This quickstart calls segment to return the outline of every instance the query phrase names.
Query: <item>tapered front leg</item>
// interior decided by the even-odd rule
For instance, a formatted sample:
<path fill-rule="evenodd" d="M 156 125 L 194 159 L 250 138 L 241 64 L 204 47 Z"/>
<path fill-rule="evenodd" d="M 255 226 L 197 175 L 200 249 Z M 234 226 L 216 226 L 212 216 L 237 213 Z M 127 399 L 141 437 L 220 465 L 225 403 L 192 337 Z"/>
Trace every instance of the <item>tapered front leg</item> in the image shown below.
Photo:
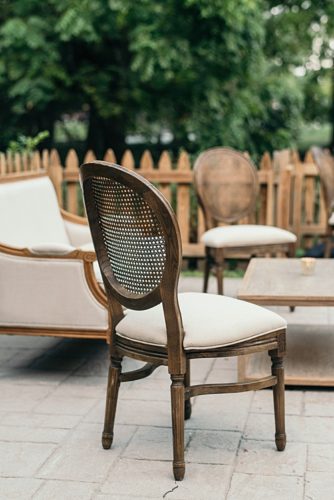
<path fill-rule="evenodd" d="M 184 388 L 184 375 L 171 375 L 171 379 L 172 383 L 171 388 L 172 423 L 173 435 L 173 469 L 175 480 L 180 481 L 184 478 L 185 471 L 184 452 L 184 411 L 185 407 Z"/>
<path fill-rule="evenodd" d="M 277 384 L 273 388 L 274 407 L 275 415 L 275 438 L 276 446 L 278 451 L 283 451 L 286 445 L 285 422 L 285 408 L 284 379 L 283 356 L 276 350 L 270 352 L 272 363 L 272 375 L 277 376 Z"/>
<path fill-rule="evenodd" d="M 104 449 L 110 449 L 113 439 L 113 429 L 114 425 L 117 402 L 120 382 L 121 364 L 122 360 L 121 358 L 116 358 L 112 356 L 110 361 L 106 399 L 105 419 L 104 424 L 104 428 L 102 436 L 102 444 Z"/>
<path fill-rule="evenodd" d="M 203 289 L 203 293 L 206 293 L 208 288 L 208 284 L 210 272 L 210 263 L 208 255 L 205 260 L 204 274 Z"/>

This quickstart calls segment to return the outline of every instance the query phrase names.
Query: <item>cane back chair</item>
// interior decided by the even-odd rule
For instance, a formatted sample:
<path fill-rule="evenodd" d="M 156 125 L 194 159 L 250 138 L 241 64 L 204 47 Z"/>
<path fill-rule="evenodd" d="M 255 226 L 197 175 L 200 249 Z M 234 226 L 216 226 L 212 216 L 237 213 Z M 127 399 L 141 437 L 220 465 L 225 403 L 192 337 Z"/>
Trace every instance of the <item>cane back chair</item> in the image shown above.
<path fill-rule="evenodd" d="M 281 251 L 288 255 L 294 255 L 296 238 L 294 234 L 281 228 L 263 225 L 247 224 L 236 225 L 235 223 L 244 217 L 253 214 L 255 210 L 259 186 L 256 170 L 252 162 L 242 154 L 230 148 L 217 147 L 209 149 L 201 153 L 194 164 L 194 181 L 199 202 L 204 214 L 206 230 L 201 239 L 205 246 L 206 255 L 203 291 L 207 291 L 209 275 L 212 268 L 216 270 L 218 293 L 223 295 L 223 282 L 224 260 L 226 250 L 243 251 L 247 246 L 253 255 L 261 253 L 274 253 Z M 217 226 L 221 223 L 230 224 L 223 226 Z"/>
<path fill-rule="evenodd" d="M 182 256 L 179 230 L 176 218 L 169 204 L 160 192 L 141 176 L 118 165 L 96 161 L 82 166 L 80 174 L 89 224 L 109 303 L 112 331 L 110 346 L 110 363 L 106 401 L 105 421 L 102 442 L 104 448 L 109 449 L 113 440 L 113 430 L 119 386 L 120 382 L 132 381 L 150 375 L 159 365 L 167 365 L 171 380 L 171 398 L 174 460 L 173 465 L 175 480 L 182 480 L 185 472 L 184 451 L 184 419 L 190 418 L 191 412 L 190 398 L 202 394 L 231 393 L 273 387 L 276 428 L 276 446 L 280 451 L 285 448 L 284 399 L 284 383 L 283 358 L 285 351 L 285 321 L 275 313 L 255 305 L 235 299 L 210 294 L 194 293 L 178 294 L 177 290 Z M 272 359 L 272 375 L 253 382 L 242 382 L 231 384 L 190 385 L 190 360 L 205 357 L 221 357 L 243 355 L 267 349 Z M 121 363 L 124 355 L 146 362 L 144 368 L 126 373 L 121 372 Z M 124 315 L 122 306 L 128 309 Z"/>
<path fill-rule="evenodd" d="M 318 168 L 321 184 L 324 195 L 326 211 L 327 211 L 327 222 L 325 246 L 324 257 L 326 258 L 330 258 L 332 249 L 334 245 L 333 239 L 334 223 L 334 159 L 330 153 L 330 152 L 317 147 L 312 147 L 312 154 L 315 162 Z"/>

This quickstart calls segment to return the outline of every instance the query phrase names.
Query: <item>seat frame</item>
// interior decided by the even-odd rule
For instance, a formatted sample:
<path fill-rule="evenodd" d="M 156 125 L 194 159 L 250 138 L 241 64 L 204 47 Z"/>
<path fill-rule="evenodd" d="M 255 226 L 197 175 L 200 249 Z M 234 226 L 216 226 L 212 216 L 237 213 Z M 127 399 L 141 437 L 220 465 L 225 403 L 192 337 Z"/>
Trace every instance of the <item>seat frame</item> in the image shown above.
<path fill-rule="evenodd" d="M 120 383 L 140 379 L 150 375 L 157 367 L 163 365 L 167 366 L 171 380 L 171 395 L 173 442 L 173 472 L 176 480 L 182 480 L 185 473 L 184 446 L 184 420 L 191 417 L 191 398 L 203 394 L 233 393 L 272 387 L 273 391 L 276 430 L 275 435 L 276 446 L 279 451 L 284 450 L 286 443 L 284 397 L 284 376 L 283 359 L 286 347 L 285 338 L 285 328 L 244 341 L 213 349 L 185 350 L 183 346 L 184 331 L 178 301 L 178 282 L 182 258 L 180 234 L 176 218 L 168 202 L 156 188 L 136 173 L 114 164 L 97 161 L 82 165 L 80 173 L 87 213 L 96 252 L 106 290 L 112 323 L 110 350 L 110 364 L 109 368 L 104 427 L 102 435 L 102 447 L 109 450 L 113 441 L 116 408 Z M 107 244 L 104 240 L 98 210 L 95 202 L 91 179 L 101 177 L 130 188 L 144 199 L 158 219 L 165 237 L 166 259 L 163 274 L 159 285 L 150 292 L 138 295 L 124 288 L 116 279 L 107 252 Z M 268 351 L 272 362 L 271 375 L 249 382 L 206 384 L 191 385 L 190 361 L 200 358 L 213 358 L 246 355 L 262 351 Z M 137 310 L 148 309 L 160 303 L 163 307 L 167 336 L 167 347 L 160 347 L 124 338 L 117 334 L 117 325 L 124 316 L 122 305 Z M 142 368 L 125 373 L 122 372 L 122 360 L 124 355 L 146 363 Z"/>
<path fill-rule="evenodd" d="M 244 217 L 254 214 L 259 187 L 256 169 L 252 162 L 244 155 L 230 148 L 216 147 L 218 148 L 211 148 L 201 153 L 194 164 L 194 180 L 197 197 L 204 215 L 205 227 L 206 231 L 216 227 L 220 224 L 234 224 Z M 225 158 L 229 160 L 233 160 L 241 164 L 249 170 L 250 185 L 248 189 L 249 197 L 249 202 L 246 206 L 244 200 L 240 200 L 239 205 L 234 198 L 234 209 L 230 210 L 228 203 L 223 199 L 219 200 L 220 206 L 220 213 L 213 214 L 205 200 L 207 188 L 201 178 L 201 170 L 206 164 L 211 155 L 220 155 L 220 161 Z M 238 253 L 244 252 L 246 247 L 250 251 L 251 257 L 261 255 L 270 255 L 279 253 L 291 257 L 295 256 L 296 243 L 289 243 L 287 244 L 252 245 L 221 247 L 217 248 L 205 246 L 205 264 L 204 273 L 203 292 L 207 292 L 210 273 L 214 269 L 216 276 L 218 294 L 224 294 L 223 283 L 223 276 L 225 264 L 225 256 L 226 250 L 232 250 Z M 240 180 L 235 172 L 231 171 L 229 177 L 230 183 L 238 183 Z M 215 196 L 213 191 L 208 198 Z"/>

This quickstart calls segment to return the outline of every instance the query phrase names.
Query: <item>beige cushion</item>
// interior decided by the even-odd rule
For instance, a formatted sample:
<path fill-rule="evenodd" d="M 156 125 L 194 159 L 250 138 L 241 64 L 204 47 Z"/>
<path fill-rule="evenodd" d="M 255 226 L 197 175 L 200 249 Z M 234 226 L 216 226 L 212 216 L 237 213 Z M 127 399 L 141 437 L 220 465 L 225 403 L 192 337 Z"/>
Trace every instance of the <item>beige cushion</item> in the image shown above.
<path fill-rule="evenodd" d="M 217 227 L 207 231 L 202 235 L 201 240 L 207 247 L 219 248 L 224 247 L 236 247 L 264 245 L 294 243 L 296 240 L 296 236 L 290 232 L 276 227 L 261 225 L 234 225 L 230 226 Z"/>
<path fill-rule="evenodd" d="M 0 326 L 48 328 L 94 330 L 105 331 L 108 327 L 108 311 L 93 295 L 87 283 L 83 262 L 79 259 L 55 258 L 49 259 L 41 256 L 32 258 L 21 257 L 0 253 Z"/>
<path fill-rule="evenodd" d="M 184 293 L 179 295 L 179 301 L 185 334 L 184 349 L 208 349 L 233 344 L 248 339 L 279 330 L 286 327 L 286 321 L 272 311 L 247 302 L 223 296 L 199 293 Z M 160 346 L 166 346 L 167 337 L 162 305 L 143 311 L 128 310 L 126 315 L 117 326 L 117 334 L 128 339 Z"/>
<path fill-rule="evenodd" d="M 91 243 L 91 246 L 93 246 L 91 236 L 90 230 L 88 225 L 86 225 L 70 222 L 72 221 L 63 220 L 65 228 L 69 238 L 70 243 L 74 246 L 79 247 L 83 245 Z"/>
<path fill-rule="evenodd" d="M 53 243 L 45 244 L 41 243 L 35 245 L 31 247 L 29 247 L 29 249 L 33 254 L 40 255 L 52 255 L 56 256 L 61 255 L 66 255 L 76 250 L 72 245 L 66 244 Z"/>
<path fill-rule="evenodd" d="M 39 243 L 47 244 L 51 243 L 70 244 L 59 209 L 55 191 L 50 178 L 46 176 L 33 179 L 23 180 L 0 184 L 0 212 L 2 215 L 0 218 L 0 240 L 2 243 L 17 247 L 31 247 Z"/>

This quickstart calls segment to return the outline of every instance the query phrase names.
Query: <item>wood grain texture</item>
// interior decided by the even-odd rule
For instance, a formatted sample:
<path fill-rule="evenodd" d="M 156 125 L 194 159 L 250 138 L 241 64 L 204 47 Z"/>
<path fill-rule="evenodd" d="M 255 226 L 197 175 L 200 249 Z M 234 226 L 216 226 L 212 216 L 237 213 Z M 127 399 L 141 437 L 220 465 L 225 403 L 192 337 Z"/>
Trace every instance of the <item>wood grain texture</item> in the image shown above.
<path fill-rule="evenodd" d="M 157 365 L 167 365 L 171 380 L 171 410 L 173 437 L 173 470 L 175 480 L 182 480 L 185 473 L 184 446 L 184 420 L 191 417 L 190 397 L 200 394 L 210 394 L 229 393 L 253 390 L 279 385 L 275 392 L 276 428 L 281 429 L 284 422 L 284 410 L 282 406 L 284 399 L 284 386 L 280 381 L 279 372 L 250 383 L 191 385 L 190 361 L 199 358 L 208 358 L 238 356 L 265 351 L 278 351 L 281 358 L 284 354 L 282 348 L 285 344 L 285 330 L 276 331 L 259 337 L 220 348 L 184 351 L 183 342 L 184 335 L 181 312 L 178 303 L 178 282 L 181 263 L 181 238 L 176 217 L 167 201 L 155 187 L 137 173 L 114 164 L 103 162 L 92 162 L 81 167 L 81 177 L 84 193 L 86 209 L 108 299 L 111 319 L 110 357 L 111 361 L 106 401 L 105 425 L 102 437 L 103 448 L 110 448 L 112 441 L 119 383 L 142 378 L 149 375 Z M 117 333 L 117 324 L 123 317 L 122 306 L 138 310 L 149 309 L 162 302 L 167 334 L 167 343 L 166 347 L 152 345 L 140 340 L 134 341 L 120 337 Z M 163 237 L 165 249 L 164 271 L 155 282 L 155 288 L 141 289 L 140 280 L 145 281 L 145 276 L 138 275 L 134 284 L 130 273 L 134 273 L 132 266 L 125 266 L 129 279 L 122 274 L 123 284 L 119 281 L 117 266 L 124 268 L 122 262 L 127 261 L 127 254 L 136 253 L 136 239 L 142 248 L 149 244 L 150 255 L 154 256 L 154 242 L 151 235 L 153 227 L 155 236 Z M 124 355 L 148 363 L 144 368 L 124 374 L 121 373 L 121 360 Z M 129 214 L 133 234 L 127 233 L 127 246 L 121 247 L 122 238 L 118 238 L 119 227 Z M 146 170 L 151 168 L 150 157 L 146 155 Z M 120 261 L 114 258 L 121 248 L 123 257 Z M 141 224 L 143 210 L 145 214 L 145 233 Z M 108 233 L 102 234 L 105 221 L 109 224 L 107 228 Z M 113 238 L 108 237 L 113 231 L 117 231 Z M 135 293 L 134 288 L 138 287 L 139 292 Z"/>
<path fill-rule="evenodd" d="M 244 300 L 258 304 L 267 305 L 306 306 L 334 306 L 334 289 L 332 280 L 328 279 L 329 276 L 334 276 L 334 260 L 328 259 L 317 259 L 314 274 L 310 276 L 303 275 L 300 259 L 266 259 L 256 258 L 251 260 L 238 293 L 238 298 Z"/>

